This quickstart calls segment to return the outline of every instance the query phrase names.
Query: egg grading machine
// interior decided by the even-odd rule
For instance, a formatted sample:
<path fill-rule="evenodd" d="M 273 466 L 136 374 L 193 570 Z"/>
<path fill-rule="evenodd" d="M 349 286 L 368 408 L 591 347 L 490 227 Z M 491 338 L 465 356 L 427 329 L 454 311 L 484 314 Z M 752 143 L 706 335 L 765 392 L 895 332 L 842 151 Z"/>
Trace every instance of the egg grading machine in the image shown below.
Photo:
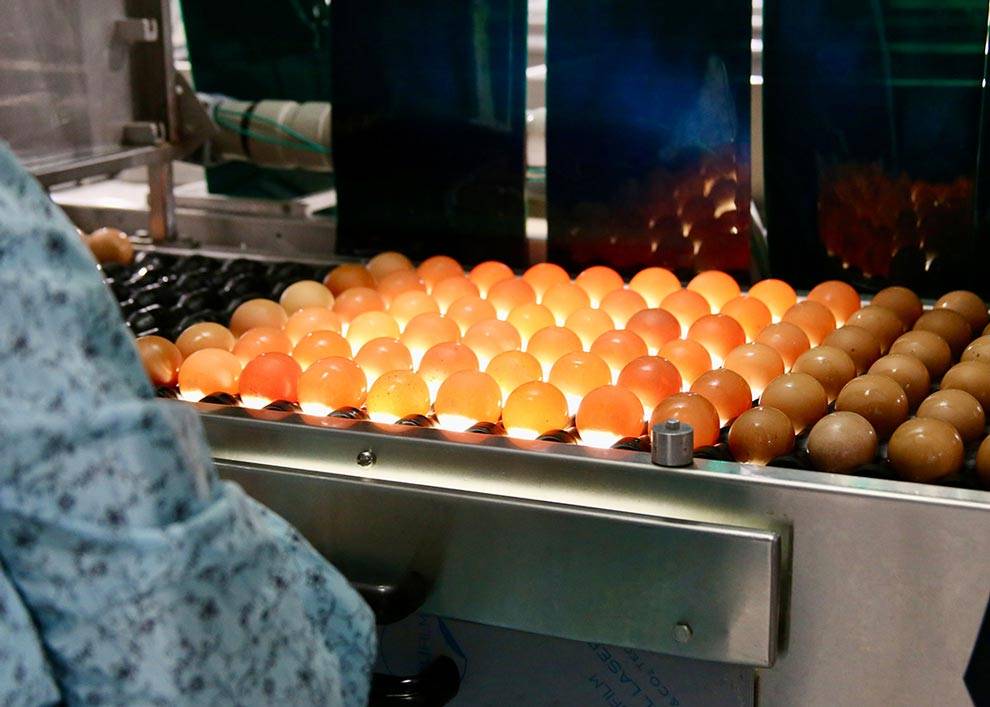
<path fill-rule="evenodd" d="M 697 703 L 791 705 L 874 704 L 968 704 L 964 676 L 987 604 L 989 582 L 990 492 L 698 460 L 686 469 L 657 466 L 641 451 L 607 450 L 332 418 L 308 418 L 280 411 L 252 411 L 200 403 L 198 407 L 220 472 L 289 520 L 372 599 L 383 622 L 415 612 L 452 619 L 495 639 L 502 628 L 531 634 L 565 661 L 572 641 L 589 644 L 601 666 L 582 693 L 520 693 L 502 681 L 504 661 L 480 657 L 463 676 L 462 695 L 481 694 L 488 703 L 677 704 L 643 688 L 616 658 L 633 654 L 674 656 L 664 680 L 674 684 L 704 675 Z M 209 131 L 171 65 L 168 4 L 154 0 L 16 1 L 0 32 L 0 132 L 50 187 L 147 165 L 149 236 L 140 249 L 180 257 L 199 254 L 332 263 L 333 223 L 304 216 L 305 227 L 292 229 L 292 218 L 237 213 L 237 199 L 219 215 L 196 213 L 196 228 L 177 232 L 172 163 L 202 142 Z M 406 687 L 422 705 L 444 701 L 423 691 L 434 674 Z M 77 222 L 104 219 L 111 212 L 73 208 Z M 243 222 L 253 234 L 248 251 L 231 233 Z M 376 700 L 403 689 L 378 683 Z M 547 677 L 534 673 L 526 677 L 538 688 Z"/>

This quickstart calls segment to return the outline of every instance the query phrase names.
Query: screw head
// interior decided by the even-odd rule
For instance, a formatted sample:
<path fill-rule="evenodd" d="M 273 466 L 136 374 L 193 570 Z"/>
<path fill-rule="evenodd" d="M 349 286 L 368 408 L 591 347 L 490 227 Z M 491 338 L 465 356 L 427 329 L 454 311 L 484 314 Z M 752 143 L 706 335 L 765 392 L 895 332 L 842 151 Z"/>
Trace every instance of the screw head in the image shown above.
<path fill-rule="evenodd" d="M 680 431 L 680 420 L 671 418 L 673 419 L 667 419 L 664 426 L 666 430 L 673 431 Z"/>
<path fill-rule="evenodd" d="M 362 467 L 370 467 L 376 463 L 376 456 L 372 450 L 367 450 L 367 449 L 358 453 L 356 460 L 358 465 Z"/>
<path fill-rule="evenodd" d="M 684 622 L 680 622 L 674 625 L 673 636 L 676 642 L 684 644 L 690 641 L 693 635 L 693 632 L 689 624 Z"/>

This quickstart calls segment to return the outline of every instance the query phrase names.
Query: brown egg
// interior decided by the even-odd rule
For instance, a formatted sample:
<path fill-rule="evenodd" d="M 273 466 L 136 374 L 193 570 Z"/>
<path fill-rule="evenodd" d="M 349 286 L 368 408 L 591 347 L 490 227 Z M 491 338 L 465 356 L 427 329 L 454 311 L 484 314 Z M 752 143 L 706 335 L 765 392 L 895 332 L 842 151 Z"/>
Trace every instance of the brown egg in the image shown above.
<path fill-rule="evenodd" d="M 814 426 L 808 438 L 808 451 L 814 469 L 825 472 L 846 474 L 874 460 L 878 446 L 878 440 L 875 430 L 866 418 L 853 412 L 841 411 L 826 415 Z"/>
<path fill-rule="evenodd" d="M 231 352 L 236 344 L 236 337 L 224 326 L 211 322 L 202 322 L 191 325 L 183 331 L 175 341 L 177 347 L 184 358 L 189 356 L 195 351 L 208 348 L 222 349 Z"/>
<path fill-rule="evenodd" d="M 374 288 L 376 284 L 375 279 L 371 272 L 363 265 L 355 263 L 344 263 L 333 268 L 324 279 L 323 283 L 332 293 L 336 297 L 346 290 L 357 287 Z"/>
<path fill-rule="evenodd" d="M 764 465 L 774 458 L 788 453 L 793 450 L 795 441 L 794 433 L 791 421 L 785 414 L 774 408 L 759 406 L 748 410 L 738 417 L 729 430 L 728 442 L 731 453 L 737 462 Z"/>
<path fill-rule="evenodd" d="M 869 370 L 870 374 L 887 376 L 899 384 L 906 393 L 910 410 L 915 409 L 930 392 L 931 384 L 929 371 L 920 360 L 907 354 L 888 354 L 875 362 Z"/>
<path fill-rule="evenodd" d="M 797 358 L 810 348 L 810 341 L 801 328 L 789 322 L 780 321 L 765 328 L 756 338 L 756 342 L 764 344 L 773 348 L 779 353 L 784 363 L 786 370 L 790 370 Z"/>
<path fill-rule="evenodd" d="M 147 374 L 152 383 L 157 386 L 175 386 L 178 381 L 178 372 L 183 360 L 183 356 L 176 345 L 164 338 L 157 336 L 145 336 L 137 339 L 136 344 L 142 363 Z"/>
<path fill-rule="evenodd" d="M 829 402 L 834 401 L 842 387 L 856 376 L 857 372 L 855 363 L 846 352 L 836 347 L 823 345 L 814 348 L 802 354 L 797 360 L 792 368 L 792 372 L 808 374 L 817 380 L 825 390 Z"/>
<path fill-rule="evenodd" d="M 914 325 L 914 330 L 929 331 L 939 335 L 948 343 L 954 359 L 958 359 L 972 338 L 973 331 L 968 321 L 960 313 L 947 309 L 937 309 L 924 313 Z"/>
<path fill-rule="evenodd" d="M 857 374 L 864 374 L 873 362 L 881 356 L 879 340 L 869 331 L 861 327 L 846 325 L 832 332 L 823 341 L 823 345 L 834 347 L 844 351 L 855 362 Z"/>
<path fill-rule="evenodd" d="M 886 376 L 868 374 L 857 377 L 844 386 L 836 400 L 835 407 L 836 411 L 845 411 L 854 412 L 866 418 L 876 431 L 879 439 L 884 441 L 908 417 L 909 409 L 907 398 L 901 386 Z"/>
<path fill-rule="evenodd" d="M 953 389 L 944 389 L 936 392 L 927 397 L 921 404 L 916 413 L 917 417 L 937 419 L 947 422 L 955 427 L 966 444 L 979 438 L 984 434 L 986 422 L 984 410 L 976 398 L 963 390 Z"/>
<path fill-rule="evenodd" d="M 91 233 L 84 240 L 99 263 L 113 263 L 128 264 L 133 260 L 134 249 L 126 233 L 116 228 L 104 227 Z"/>
<path fill-rule="evenodd" d="M 847 325 L 859 326 L 874 334 L 880 344 L 880 353 L 886 353 L 892 343 L 906 330 L 900 318 L 891 310 L 875 305 L 869 305 L 854 313 L 847 321 Z"/>
<path fill-rule="evenodd" d="M 941 389 L 957 389 L 966 391 L 978 400 L 985 410 L 990 409 L 990 364 L 979 361 L 967 361 L 956 364 L 943 377 L 941 384 Z"/>
<path fill-rule="evenodd" d="M 782 321 L 793 323 L 804 331 L 808 338 L 811 346 L 817 346 L 832 331 L 836 329 L 836 318 L 830 309 L 822 303 L 810 300 L 806 300 L 795 304 L 788 309 L 782 317 Z"/>
<path fill-rule="evenodd" d="M 760 406 L 775 408 L 784 413 L 792 422 L 795 434 L 799 434 L 808 429 L 828 413 L 828 400 L 825 388 L 813 377 L 804 373 L 789 373 L 774 379 L 766 388 L 760 398 Z"/>
<path fill-rule="evenodd" d="M 959 470 L 963 464 L 964 450 L 962 439 L 954 427 L 948 423 L 941 420 L 925 418 L 915 418 L 901 424 L 892 435 L 888 447 L 888 462 L 902 479 L 923 483 L 935 481 Z"/>
<path fill-rule="evenodd" d="M 871 304 L 888 309 L 898 316 L 906 329 L 910 329 L 923 313 L 923 306 L 921 300 L 912 290 L 898 286 L 884 288 L 873 297 Z"/>
<path fill-rule="evenodd" d="M 839 326 L 843 325 L 848 317 L 863 306 L 859 295 L 854 288 L 845 282 L 833 280 L 821 283 L 813 288 L 808 295 L 808 300 L 819 302 L 829 308 Z"/>
<path fill-rule="evenodd" d="M 976 458 L 976 471 L 985 489 L 990 489 L 990 437 L 987 437 L 981 444 L 978 450 Z"/>
<path fill-rule="evenodd" d="M 914 330 L 905 333 L 896 340 L 890 349 L 890 353 L 910 355 L 916 357 L 927 367 L 932 381 L 938 381 L 952 364 L 952 353 L 947 342 L 941 336 L 929 331 Z"/>
<path fill-rule="evenodd" d="M 413 270 L 414 266 L 406 256 L 397 252 L 390 251 L 380 253 L 369 260 L 367 264 L 367 269 L 372 275 L 377 282 L 381 282 L 385 277 L 394 272 L 406 270 Z"/>
<path fill-rule="evenodd" d="M 964 317 L 970 325 L 973 332 L 978 332 L 987 327 L 990 320 L 986 303 L 977 295 L 968 291 L 960 290 L 945 294 L 937 300 L 934 306 L 937 310 L 943 308 L 955 311 Z"/>
<path fill-rule="evenodd" d="M 250 329 L 258 327 L 269 327 L 283 330 L 288 320 L 288 316 L 284 308 L 279 304 L 271 300 L 260 298 L 256 298 L 245 302 L 236 308 L 231 317 L 229 328 L 233 335 L 238 338 Z"/>
<path fill-rule="evenodd" d="M 322 307 L 328 309 L 332 308 L 335 299 L 332 294 L 322 283 L 308 280 L 303 280 L 294 283 L 285 289 L 279 299 L 281 305 L 290 316 L 300 310 L 310 307 Z"/>
<path fill-rule="evenodd" d="M 962 355 L 961 361 L 977 360 L 986 362 L 990 362 L 990 336 L 984 335 L 974 340 L 967 346 Z"/>

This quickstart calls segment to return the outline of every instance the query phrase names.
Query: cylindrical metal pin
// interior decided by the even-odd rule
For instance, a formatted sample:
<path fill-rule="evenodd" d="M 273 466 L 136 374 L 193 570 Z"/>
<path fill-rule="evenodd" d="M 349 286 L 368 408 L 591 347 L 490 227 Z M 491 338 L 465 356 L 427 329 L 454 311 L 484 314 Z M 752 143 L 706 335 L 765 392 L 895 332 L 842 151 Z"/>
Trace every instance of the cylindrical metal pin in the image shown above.
<path fill-rule="evenodd" d="M 669 419 L 663 423 L 654 425 L 652 432 L 652 463 L 662 466 L 680 467 L 690 465 L 693 460 L 693 430 L 691 426 L 676 419 Z"/>

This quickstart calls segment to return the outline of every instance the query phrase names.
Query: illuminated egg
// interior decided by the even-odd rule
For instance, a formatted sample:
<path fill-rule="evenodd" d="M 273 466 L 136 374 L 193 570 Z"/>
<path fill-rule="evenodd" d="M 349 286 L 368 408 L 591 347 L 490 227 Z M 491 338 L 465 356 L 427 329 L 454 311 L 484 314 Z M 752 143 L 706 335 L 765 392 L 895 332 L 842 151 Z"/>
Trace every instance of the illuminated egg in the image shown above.
<path fill-rule="evenodd" d="M 894 341 L 905 331 L 905 327 L 898 316 L 890 310 L 874 305 L 869 305 L 860 309 L 847 319 L 847 326 L 855 326 L 865 329 L 874 335 L 879 343 L 881 354 L 886 353 Z"/>
<path fill-rule="evenodd" d="M 180 334 L 175 343 L 184 359 L 195 351 L 207 348 L 215 348 L 232 351 L 237 339 L 228 328 L 212 322 L 203 322 L 189 326 Z"/>
<path fill-rule="evenodd" d="M 760 397 L 760 405 L 777 409 L 784 413 L 793 423 L 795 435 L 809 429 L 828 412 L 828 397 L 822 385 L 810 375 L 801 373 L 789 373 L 778 377 L 769 383 Z"/>
<path fill-rule="evenodd" d="M 986 424 L 986 419 L 984 410 L 977 399 L 965 391 L 956 389 L 944 389 L 931 394 L 919 406 L 916 415 L 921 418 L 940 419 L 952 425 L 959 433 L 964 443 L 968 444 L 975 441 L 984 435 Z"/>
<path fill-rule="evenodd" d="M 712 311 L 717 312 L 728 302 L 741 295 L 741 290 L 734 278 L 723 272 L 715 270 L 709 270 L 698 274 L 687 284 L 687 289 L 695 291 L 702 295 L 708 302 Z"/>
<path fill-rule="evenodd" d="M 590 351 L 601 357 L 608 366 L 612 373 L 613 381 L 619 373 L 629 362 L 638 357 L 648 355 L 648 350 L 646 344 L 638 335 L 631 331 L 625 330 L 611 330 L 599 336 L 590 347 Z"/>
<path fill-rule="evenodd" d="M 292 351 L 292 356 L 304 371 L 317 361 L 323 358 L 334 357 L 351 358 L 352 350 L 347 340 L 338 333 L 331 331 L 315 331 L 304 336 Z"/>
<path fill-rule="evenodd" d="M 890 354 L 903 354 L 913 356 L 918 359 L 927 367 L 932 381 L 939 380 L 952 364 L 952 353 L 947 342 L 943 338 L 932 332 L 914 330 L 905 333 L 896 340 L 889 350 Z"/>
<path fill-rule="evenodd" d="M 545 432 L 566 427 L 570 419 L 565 397 L 554 385 L 545 382 L 533 381 L 519 386 L 510 394 L 503 405 L 502 416 L 502 423 L 509 436 L 527 439 L 534 439 Z"/>
<path fill-rule="evenodd" d="M 505 319 L 512 310 L 521 305 L 536 301 L 536 296 L 532 287 L 522 278 L 514 278 L 501 281 L 493 285 L 490 289 L 486 299 L 495 309 L 498 318 Z"/>
<path fill-rule="evenodd" d="M 982 336 L 972 341 L 965 349 L 961 357 L 962 361 L 974 360 L 990 362 L 990 336 Z"/>
<path fill-rule="evenodd" d="M 648 355 L 638 357 L 629 362 L 619 373 L 616 384 L 633 392 L 643 405 L 644 416 L 648 416 L 661 400 L 681 391 L 682 385 L 680 373 L 672 363 L 661 357 Z"/>
<path fill-rule="evenodd" d="M 354 288 L 374 288 L 376 284 L 374 276 L 365 266 L 355 263 L 346 263 L 333 268 L 324 279 L 323 284 L 330 290 L 334 297 L 337 297 L 346 290 Z"/>
<path fill-rule="evenodd" d="M 521 338 L 517 330 L 510 323 L 496 319 L 489 319 L 475 324 L 466 332 L 462 340 L 463 344 L 471 348 L 477 356 L 481 366 L 486 367 L 488 363 L 495 356 L 506 351 L 520 350 L 522 346 Z"/>
<path fill-rule="evenodd" d="M 627 330 L 637 334 L 645 342 L 650 353 L 655 354 L 669 341 L 680 338 L 681 330 L 680 324 L 674 316 L 665 310 L 659 309 L 644 309 L 633 315 L 625 326 Z M 568 328 L 572 328 L 570 323 L 568 319 Z"/>
<path fill-rule="evenodd" d="M 330 291 L 322 284 L 316 281 L 302 280 L 291 285 L 285 289 L 279 299 L 279 303 L 285 310 L 287 314 L 291 315 L 302 309 L 310 307 L 323 307 L 329 309 L 333 306 L 334 298 Z"/>
<path fill-rule="evenodd" d="M 811 463 L 816 470 L 824 472 L 845 474 L 853 472 L 874 460 L 878 446 L 877 434 L 867 419 L 853 412 L 835 412 L 826 416 L 816 423 L 808 438 L 808 450 Z"/>
<path fill-rule="evenodd" d="M 556 321 L 550 310 L 543 305 L 532 302 L 515 307 L 508 315 L 507 322 L 515 327 L 524 343 L 529 341 L 533 334 L 544 328 L 555 325 Z"/>
<path fill-rule="evenodd" d="M 822 345 L 805 352 L 799 356 L 791 370 L 795 373 L 801 373 L 809 375 L 816 379 L 824 388 L 829 402 L 833 402 L 844 385 L 856 377 L 857 371 L 855 363 L 845 351 L 835 347 Z"/>
<path fill-rule="evenodd" d="M 544 372 L 544 378 L 548 377 L 553 364 L 565 354 L 582 350 L 581 342 L 577 335 L 570 330 L 560 327 L 546 327 L 532 336 L 527 344 L 526 351 L 531 354 L 539 361 Z"/>
<path fill-rule="evenodd" d="M 746 343 L 746 335 L 740 324 L 729 316 L 722 314 L 709 314 L 701 317 L 692 324 L 688 331 L 687 338 L 696 341 L 704 346 L 711 356 L 713 367 L 721 367 L 725 358 L 731 350 Z"/>
<path fill-rule="evenodd" d="M 497 355 L 489 363 L 485 370 L 499 384 L 503 399 L 507 399 L 511 392 L 524 383 L 541 380 L 543 374 L 539 361 L 531 354 L 520 351 L 508 351 Z"/>
<path fill-rule="evenodd" d="M 366 342 L 379 338 L 398 338 L 400 332 L 399 327 L 394 318 L 386 312 L 378 311 L 367 311 L 358 315 L 351 321 L 346 333 L 346 337 L 351 346 L 352 351 L 358 351 Z"/>
<path fill-rule="evenodd" d="M 914 331 L 929 331 L 940 336 L 948 343 L 954 359 L 958 359 L 972 339 L 972 329 L 967 319 L 954 310 L 946 309 L 936 309 L 927 312 L 920 317 L 914 325 Z"/>
<path fill-rule="evenodd" d="M 378 283 L 377 290 L 382 296 L 386 303 L 390 303 L 403 292 L 416 291 L 426 292 L 426 288 L 425 284 L 415 270 L 401 270 L 391 273 L 386 276 Z"/>
<path fill-rule="evenodd" d="M 740 463 L 764 465 L 776 457 L 790 453 L 794 449 L 795 435 L 791 421 L 784 413 L 772 407 L 758 406 L 742 413 L 731 426 L 728 436 L 728 445 L 733 458 Z"/>
<path fill-rule="evenodd" d="M 460 329 L 454 320 L 434 312 L 425 312 L 414 317 L 408 322 L 399 338 L 412 354 L 414 362 L 417 364 L 427 350 L 440 343 L 460 341 L 461 335 Z"/>
<path fill-rule="evenodd" d="M 224 393 L 237 396 L 239 379 L 242 367 L 240 361 L 231 353 L 222 349 L 205 348 L 193 352 L 186 357 L 179 369 L 178 382 L 180 396 L 183 400 L 195 402 L 215 393 Z"/>
<path fill-rule="evenodd" d="M 782 321 L 791 323 L 799 327 L 807 336 L 811 346 L 818 346 L 826 336 L 836 328 L 836 321 L 831 311 L 824 305 L 818 302 L 807 300 L 798 303 L 789 308 L 782 317 Z"/>
<path fill-rule="evenodd" d="M 777 350 L 765 344 L 757 342 L 751 342 L 733 349 L 727 356 L 723 364 L 724 368 L 738 373 L 748 383 L 755 400 L 762 394 L 765 388 L 771 381 L 784 373 L 784 362 Z"/>
<path fill-rule="evenodd" d="M 370 421 L 382 423 L 393 423 L 403 418 L 413 415 L 428 415 L 430 408 L 430 393 L 424 380 L 417 374 L 402 370 L 394 370 L 382 374 L 372 385 L 367 395 L 366 407 Z"/>
<path fill-rule="evenodd" d="M 696 292 L 686 289 L 681 289 L 670 294 L 662 300 L 660 307 L 669 312 L 676 318 L 681 326 L 682 336 L 686 336 L 687 332 L 692 324 L 703 316 L 710 314 L 711 310 L 707 300 Z"/>
<path fill-rule="evenodd" d="M 587 293 L 580 287 L 574 283 L 566 282 L 551 286 L 542 297 L 541 303 L 552 312 L 558 325 L 563 324 L 574 312 L 591 306 L 591 301 Z"/>
<path fill-rule="evenodd" d="M 908 417 L 909 409 L 907 398 L 900 385 L 886 376 L 866 374 L 854 379 L 844 386 L 835 402 L 835 410 L 854 412 L 866 418 L 876 431 L 880 440 L 886 440 L 898 426 Z"/>
<path fill-rule="evenodd" d="M 457 323 L 462 335 L 473 325 L 478 322 L 498 317 L 494 307 L 481 297 L 467 296 L 455 301 L 448 310 L 445 316 Z"/>
<path fill-rule="evenodd" d="M 612 375 L 606 363 L 597 354 L 579 351 L 564 354 L 553 364 L 547 380 L 559 389 L 564 395 L 568 403 L 569 414 L 575 415 L 583 397 L 593 390 L 611 383 Z"/>
<path fill-rule="evenodd" d="M 318 361 L 306 369 L 299 378 L 297 386 L 300 409 L 305 413 L 318 416 L 325 416 L 334 411 L 346 407 L 361 407 L 367 398 L 367 382 L 365 374 L 357 364 L 348 359 L 340 357 L 329 357 Z"/>
<path fill-rule="evenodd" d="M 746 294 L 763 302 L 770 310 L 773 322 L 779 322 L 786 311 L 797 302 L 797 295 L 793 288 L 784 281 L 777 279 L 765 279 L 753 285 Z"/>
<path fill-rule="evenodd" d="M 819 283 L 809 292 L 807 300 L 822 304 L 830 310 L 837 326 L 842 326 L 851 315 L 862 307 L 862 302 L 860 296 L 854 288 L 847 283 L 836 280 Z"/>
<path fill-rule="evenodd" d="M 367 269 L 371 274 L 376 282 L 380 283 L 390 274 L 397 272 L 415 270 L 412 262 L 404 255 L 400 253 L 392 251 L 387 251 L 378 254 L 369 260 L 367 264 Z"/>
<path fill-rule="evenodd" d="M 976 458 L 976 471 L 985 489 L 990 489 L 990 437 L 988 437 L 980 444 Z"/>
<path fill-rule="evenodd" d="M 605 295 L 600 303 L 600 309 L 608 313 L 618 326 L 625 327 L 630 319 L 639 312 L 647 310 L 647 305 L 645 299 L 634 291 L 627 289 L 617 289 Z"/>
<path fill-rule="evenodd" d="M 613 329 L 615 325 L 611 317 L 601 310 L 588 307 L 583 307 L 569 314 L 563 326 L 576 333 L 580 339 L 584 348 L 588 350 L 596 338 L 606 331 Z M 679 333 L 679 324 L 677 328 Z"/>
<path fill-rule="evenodd" d="M 555 264 L 549 263 L 537 263 L 529 268 L 523 275 L 523 279 L 529 283 L 536 293 L 537 299 L 541 300 L 547 291 L 554 285 L 568 283 L 570 282 L 570 278 L 567 272 L 561 267 Z"/>
<path fill-rule="evenodd" d="M 754 397 L 751 388 L 745 379 L 739 374 L 729 369 L 722 368 L 717 370 L 708 371 L 698 378 L 690 388 L 690 392 L 701 395 L 710 401 L 718 413 L 720 425 L 724 426 L 747 410 L 751 408 Z"/>
<path fill-rule="evenodd" d="M 149 379 L 156 386 L 175 386 L 178 380 L 178 372 L 183 360 L 183 355 L 177 346 L 163 337 L 155 336 L 142 336 L 135 341 L 142 364 Z"/>
<path fill-rule="evenodd" d="M 332 331 L 339 332 L 341 328 L 340 316 L 325 307 L 308 307 L 299 310 L 290 316 L 285 326 L 284 331 L 294 345 L 308 334 L 314 331 Z"/>
<path fill-rule="evenodd" d="M 692 426 L 694 437 L 694 449 L 712 445 L 716 443 L 720 430 L 719 417 L 714 405 L 704 397 L 695 393 L 686 392 L 670 396 L 661 401 L 652 412 L 649 425 L 651 430 L 657 424 L 664 424 L 667 420 L 674 419 Z"/>
<path fill-rule="evenodd" d="M 466 370 L 479 370 L 478 357 L 472 349 L 462 343 L 452 342 L 446 342 L 433 346 L 423 356 L 418 371 L 429 390 L 431 398 L 435 397 L 436 392 L 445 379 L 457 371 Z"/>
<path fill-rule="evenodd" d="M 239 392 L 242 404 L 247 408 L 260 409 L 276 401 L 297 402 L 297 382 L 302 373 L 299 364 L 288 355 L 276 352 L 269 352 L 261 355 L 251 360 L 244 368 L 239 379 Z"/>
<path fill-rule="evenodd" d="M 856 365 L 857 374 L 862 375 L 881 355 L 880 343 L 876 336 L 864 328 L 847 324 L 830 333 L 823 341 L 823 345 L 839 348 L 847 353 Z"/>
<path fill-rule="evenodd" d="M 966 361 L 954 365 L 943 377 L 941 383 L 941 389 L 957 389 L 965 391 L 974 396 L 986 410 L 990 408 L 990 363 L 985 363 L 981 361 Z"/>
<path fill-rule="evenodd" d="M 237 357 L 243 367 L 251 360 L 264 353 L 273 352 L 288 354 L 293 350 L 292 343 L 282 330 L 269 327 L 256 327 L 247 331 L 240 337 L 235 345 L 232 353 Z"/>
<path fill-rule="evenodd" d="M 682 339 L 674 339 L 669 341 L 659 350 L 658 355 L 667 360 L 677 368 L 682 380 L 682 390 L 686 391 L 701 375 L 712 368 L 711 357 L 703 346 L 694 340 Z"/>
<path fill-rule="evenodd" d="M 781 321 L 765 328 L 757 337 L 756 342 L 765 344 L 775 349 L 780 355 L 784 363 L 786 370 L 790 370 L 797 358 L 804 352 L 810 349 L 810 342 L 806 334 L 797 326 L 788 322 Z"/>
<path fill-rule="evenodd" d="M 404 329 L 413 318 L 424 313 L 432 313 L 439 314 L 439 308 L 434 299 L 423 291 L 413 290 L 398 294 L 392 301 L 388 309 L 389 314 L 393 316 L 400 328 Z"/>
<path fill-rule="evenodd" d="M 435 285 L 431 293 L 439 308 L 441 313 L 445 313 L 454 302 L 464 296 L 479 296 L 479 288 L 465 276 L 456 276 L 443 279 Z"/>
<path fill-rule="evenodd" d="M 369 311 L 384 311 L 386 307 L 384 300 L 378 292 L 369 288 L 358 287 L 349 289 L 337 296 L 334 304 L 333 311 L 338 314 L 343 322 L 348 323 L 360 314 Z"/>
<path fill-rule="evenodd" d="M 745 333 L 747 341 L 752 341 L 765 328 L 770 325 L 772 320 L 770 311 L 762 301 L 747 295 L 742 295 L 729 301 L 721 308 L 720 313 L 733 318 L 741 325 Z"/>
<path fill-rule="evenodd" d="M 922 362 L 918 359 L 912 356 L 904 354 L 888 354 L 877 360 L 869 369 L 870 374 L 887 376 L 899 384 L 906 394 L 910 410 L 915 409 L 928 394 L 931 386 L 930 374 Z"/>
<path fill-rule="evenodd" d="M 978 296 L 972 292 L 960 290 L 948 293 L 939 298 L 933 306 L 937 309 L 948 309 L 956 312 L 963 316 L 970 325 L 973 333 L 980 332 L 987 326 L 990 319 L 986 303 Z"/>
<path fill-rule="evenodd" d="M 640 271 L 630 280 L 629 288 L 643 296 L 650 308 L 658 308 L 665 297 L 681 288 L 680 282 L 672 272 L 664 268 L 658 267 L 651 267 Z"/>
<path fill-rule="evenodd" d="M 408 348 L 397 339 L 384 337 L 371 340 L 364 344 L 354 357 L 354 361 L 364 371 L 368 383 L 372 384 L 382 375 L 390 371 L 399 370 L 411 371 L 413 367 L 413 359 Z"/>
<path fill-rule="evenodd" d="M 486 373 L 465 370 L 454 373 L 442 383 L 437 393 L 434 408 L 440 428 L 462 432 L 479 422 L 498 423 L 501 411 L 501 391 L 496 381 Z"/>
<path fill-rule="evenodd" d="M 934 482 L 957 471 L 962 467 L 964 459 L 964 447 L 961 437 L 953 426 L 941 420 L 924 418 L 914 418 L 901 424 L 893 434 L 888 445 L 888 462 L 897 474 L 904 480 L 922 483 Z"/>
<path fill-rule="evenodd" d="M 258 298 L 246 301 L 235 309 L 230 320 L 230 330 L 235 338 L 239 337 L 247 330 L 258 327 L 267 327 L 283 329 L 287 322 L 288 316 L 282 306 L 271 300 Z"/>
<path fill-rule="evenodd" d="M 504 263 L 496 261 L 486 261 L 475 266 L 470 272 L 469 277 L 471 281 L 477 288 L 482 297 L 486 296 L 492 286 L 498 282 L 503 280 L 512 279 L 514 275 L 513 271 Z"/>
<path fill-rule="evenodd" d="M 424 260 L 420 265 L 417 270 L 420 277 L 425 283 L 428 291 L 432 291 L 433 287 L 442 280 L 449 277 L 460 276 L 464 274 L 462 266 L 455 259 L 442 255 L 437 255 Z"/>
<path fill-rule="evenodd" d="M 599 307 L 606 294 L 623 287 L 624 283 L 621 276 L 614 269 L 604 266 L 592 266 L 581 272 L 575 279 L 575 284 L 586 292 L 590 300 L 591 306 Z"/>
<path fill-rule="evenodd" d="M 902 322 L 906 330 L 912 327 L 923 312 L 923 306 L 921 300 L 912 290 L 898 286 L 894 286 L 883 289 L 872 298 L 871 304 L 888 309 L 894 313 Z"/>
<path fill-rule="evenodd" d="M 575 416 L 576 427 L 583 443 L 590 446 L 607 448 L 624 437 L 635 437 L 642 434 L 644 413 L 641 402 L 634 393 L 625 388 L 611 385 L 604 385 L 593 390 L 584 397 Z"/>

